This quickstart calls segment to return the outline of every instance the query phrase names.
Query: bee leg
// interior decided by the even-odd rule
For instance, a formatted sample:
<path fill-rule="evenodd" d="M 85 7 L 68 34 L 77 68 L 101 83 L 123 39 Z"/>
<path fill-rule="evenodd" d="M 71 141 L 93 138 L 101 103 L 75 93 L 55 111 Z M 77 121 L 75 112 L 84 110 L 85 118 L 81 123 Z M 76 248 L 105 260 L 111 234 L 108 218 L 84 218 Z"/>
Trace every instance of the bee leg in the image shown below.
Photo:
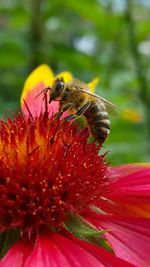
<path fill-rule="evenodd" d="M 59 119 L 61 118 L 59 117 L 61 117 L 63 113 L 62 112 L 58 112 L 53 116 L 55 117 L 55 121 Z"/>
<path fill-rule="evenodd" d="M 83 114 L 84 114 L 84 112 L 88 109 L 91 104 L 90 100 L 89 102 L 88 102 L 84 105 L 74 114 L 72 114 L 66 117 L 65 120 L 67 120 L 67 121 L 75 118 Z"/>
<path fill-rule="evenodd" d="M 85 105 L 84 105 L 77 111 L 75 115 L 78 116 L 82 115 L 82 113 L 83 115 L 85 111 L 90 107 L 91 103 L 89 100 Z"/>
<path fill-rule="evenodd" d="M 61 107 L 57 113 L 55 115 L 55 120 L 61 119 L 60 118 L 66 110 L 67 110 L 72 107 L 73 107 L 73 103 L 68 103 L 62 106 Z"/>

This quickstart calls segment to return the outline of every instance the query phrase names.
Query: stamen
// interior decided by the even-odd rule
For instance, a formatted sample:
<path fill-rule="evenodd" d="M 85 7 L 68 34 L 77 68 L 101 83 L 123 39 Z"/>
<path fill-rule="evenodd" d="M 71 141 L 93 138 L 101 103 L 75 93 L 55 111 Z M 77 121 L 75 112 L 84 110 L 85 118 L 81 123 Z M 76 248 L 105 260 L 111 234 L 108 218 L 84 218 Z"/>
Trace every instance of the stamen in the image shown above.
<path fill-rule="evenodd" d="M 29 114 L 29 115 L 32 119 L 34 122 L 34 119 L 32 113 L 31 113 L 29 108 L 24 98 L 23 100 L 25 105 Z"/>

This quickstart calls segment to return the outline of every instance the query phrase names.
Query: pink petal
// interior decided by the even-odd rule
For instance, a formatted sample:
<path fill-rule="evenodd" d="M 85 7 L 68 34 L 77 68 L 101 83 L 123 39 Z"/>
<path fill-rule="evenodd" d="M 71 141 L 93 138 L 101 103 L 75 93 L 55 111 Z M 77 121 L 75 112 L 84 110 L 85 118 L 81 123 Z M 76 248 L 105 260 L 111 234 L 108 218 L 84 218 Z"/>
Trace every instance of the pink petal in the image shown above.
<path fill-rule="evenodd" d="M 124 166 L 116 167 L 112 167 L 110 171 L 109 175 L 115 179 L 116 179 L 116 182 L 111 184 L 111 189 L 113 194 L 126 194 L 130 195 L 134 193 L 134 195 L 149 196 L 150 196 L 150 167 L 145 167 L 145 168 L 139 165 L 139 166 L 130 165 L 126 165 Z M 121 193 L 120 191 L 121 189 Z"/>
<path fill-rule="evenodd" d="M 22 241 L 18 241 L 7 253 L 1 260 L 0 263 L 0 267 L 23 267 L 24 265 L 24 263 L 32 248 L 30 244 L 31 243 L 29 243 Z"/>
<path fill-rule="evenodd" d="M 47 87 L 51 86 L 54 78 L 53 73 L 51 69 L 48 65 L 44 64 L 42 64 L 32 71 L 25 81 L 24 86 L 21 97 L 21 106 L 22 110 L 25 115 L 29 116 L 29 113 L 31 113 L 33 117 L 37 117 L 40 113 L 45 111 L 45 104 L 43 100 L 44 93 L 37 97 L 38 94 Z M 54 102 L 52 106 L 49 105 L 50 113 L 50 117 L 52 111 L 58 108 L 58 103 Z M 27 105 L 26 107 L 25 103 L 26 101 Z"/>
<path fill-rule="evenodd" d="M 99 260 L 103 265 L 103 266 L 108 267 L 115 267 L 119 266 L 124 267 L 131 267 L 136 266 L 132 264 L 125 261 L 121 259 L 116 257 L 115 255 L 110 253 L 106 250 L 100 247 L 98 247 L 87 242 L 85 242 L 74 237 L 71 238 L 79 245 L 84 248 Z"/>
<path fill-rule="evenodd" d="M 150 218 L 150 204 L 149 206 L 150 200 L 150 164 L 129 164 L 125 165 L 116 167 L 111 167 L 108 172 L 108 176 L 112 182 L 109 188 L 109 192 L 98 204 L 99 207 L 103 207 L 103 210 L 108 213 L 118 214 L 126 216 L 146 217 Z"/>
<path fill-rule="evenodd" d="M 37 96 L 40 92 L 46 88 L 46 85 L 42 81 L 36 85 L 31 91 L 29 91 L 24 100 L 25 100 L 25 103 L 22 103 L 22 110 L 25 115 L 29 116 L 30 114 L 31 113 L 33 117 L 35 117 L 39 115 L 42 111 L 42 113 L 45 112 L 46 107 L 45 106 L 45 102 L 43 96 L 44 98 L 44 93 L 43 93 L 37 97 Z M 47 103 L 49 115 L 51 117 L 54 113 L 58 111 L 59 106 L 59 102 L 54 101 L 50 104 Z M 48 98 L 48 93 L 47 96 Z"/>
<path fill-rule="evenodd" d="M 55 78 L 59 77 L 63 77 L 65 82 L 65 83 L 71 81 L 73 78 L 72 74 L 68 72 L 63 72 L 59 74 L 54 78 L 53 72 L 49 66 L 45 64 L 42 64 L 32 71 L 26 80 L 24 86 L 21 97 L 21 107 L 24 114 L 28 116 L 32 114 L 33 117 L 39 116 L 42 111 L 42 113 L 47 109 L 48 109 L 49 115 L 50 118 L 54 113 L 58 111 L 59 103 L 59 102 L 54 101 L 53 100 L 51 104 L 46 104 L 47 107 L 45 107 L 45 101 L 43 100 L 44 94 L 43 90 L 48 87 L 51 87 Z M 50 90 L 47 94 L 48 99 L 49 97 Z M 66 112 L 63 116 L 67 114 Z"/>
<path fill-rule="evenodd" d="M 138 171 L 148 168 L 150 168 L 150 163 L 134 163 L 130 164 L 126 164 L 115 166 L 109 168 L 108 172 L 110 172 L 112 177 L 116 177 L 116 176 L 121 178 L 122 177 L 126 176 L 130 174 L 135 173 Z"/>
<path fill-rule="evenodd" d="M 25 267 L 63 267 L 61 266 L 70 267 L 74 266 L 77 267 L 82 267 L 86 265 L 88 266 L 95 267 L 100 266 L 98 267 L 103 267 L 104 265 L 99 262 L 100 261 L 90 253 L 83 248 L 76 244 L 72 241 L 67 238 L 62 236 L 58 234 L 52 234 L 48 235 L 38 236 L 34 248 L 32 252 L 28 258 L 24 266 Z"/>
<path fill-rule="evenodd" d="M 134 222 L 124 222 L 124 220 L 121 222 L 117 222 L 107 223 L 109 224 L 104 223 L 106 229 L 107 228 L 112 228 L 114 229 L 110 233 L 106 234 L 106 236 L 113 249 L 117 256 L 122 258 L 134 264 L 139 267 L 149 267 L 150 265 L 150 237 L 149 233 L 150 225 L 150 220 L 147 222 L 140 223 L 138 220 Z"/>
<path fill-rule="evenodd" d="M 41 235 L 37 237 L 36 241 L 32 250 L 30 245 L 22 241 L 17 242 L 9 251 L 4 258 L 0 261 L 0 267 L 81 267 L 85 266 L 94 267 L 114 267 L 118 266 L 127 267 L 134 267 L 125 261 L 118 258 L 114 255 L 100 248 L 86 242 L 78 239 L 69 235 L 69 238 L 55 233 L 46 234 L 48 235 Z"/>
<path fill-rule="evenodd" d="M 107 240 L 108 240 L 117 256 L 129 261 L 139 267 L 146 267 L 150 266 L 150 236 L 149 232 L 150 226 L 150 206 L 150 164 L 130 164 L 116 167 L 111 167 L 108 172 L 108 176 L 112 182 L 109 189 L 109 193 L 103 197 L 101 197 L 99 203 L 96 203 L 100 213 L 89 211 L 89 216 L 87 219 L 95 226 L 100 229 L 105 229 L 109 231 L 106 234 Z"/>
<path fill-rule="evenodd" d="M 114 251 L 117 256 L 121 258 L 134 264 L 139 267 L 146 267 L 150 266 L 150 230 L 149 232 L 150 226 L 150 219 L 138 218 L 130 218 L 115 216 L 110 216 L 93 213 L 88 219 L 91 223 L 99 229 L 104 229 L 108 231 L 105 235 L 107 239 Z"/>
<path fill-rule="evenodd" d="M 24 266 L 25 267 L 48 267 L 67 266 L 65 267 L 70 266 L 70 265 L 67 259 L 63 254 L 57 245 L 53 242 L 49 236 L 43 236 L 38 236 L 35 243 L 34 248 L 32 252 L 28 258 Z"/>

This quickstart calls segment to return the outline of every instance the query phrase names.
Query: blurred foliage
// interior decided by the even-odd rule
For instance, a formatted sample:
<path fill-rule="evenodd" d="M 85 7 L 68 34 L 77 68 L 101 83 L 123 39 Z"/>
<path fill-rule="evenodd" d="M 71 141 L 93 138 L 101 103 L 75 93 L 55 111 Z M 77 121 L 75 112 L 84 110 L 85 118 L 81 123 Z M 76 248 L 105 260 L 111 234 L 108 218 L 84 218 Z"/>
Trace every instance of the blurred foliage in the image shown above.
<path fill-rule="evenodd" d="M 1 117 L 7 114 L 9 110 L 19 109 L 19 99 L 24 81 L 30 71 L 41 63 L 48 63 L 56 73 L 63 70 L 70 70 L 77 78 L 87 82 L 98 75 L 102 79 L 96 92 L 117 105 L 120 110 L 131 110 L 126 117 L 122 113 L 118 119 L 112 118 L 112 126 L 111 133 L 104 146 L 103 151 L 109 151 L 108 160 L 114 164 L 150 160 L 150 87 L 150 64 L 150 2 L 145 0 L 83 0 L 70 1 L 72 0 L 33 0 L 29 1 L 9 0 L 1 0 L 0 5 L 0 113 Z"/>

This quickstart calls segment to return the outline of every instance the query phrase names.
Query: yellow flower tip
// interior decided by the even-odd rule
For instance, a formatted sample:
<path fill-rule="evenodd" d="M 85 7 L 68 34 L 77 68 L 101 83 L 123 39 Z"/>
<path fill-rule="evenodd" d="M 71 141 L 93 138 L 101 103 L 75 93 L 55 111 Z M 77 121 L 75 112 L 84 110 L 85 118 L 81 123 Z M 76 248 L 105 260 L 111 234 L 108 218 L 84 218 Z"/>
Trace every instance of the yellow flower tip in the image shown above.
<path fill-rule="evenodd" d="M 142 163 L 137 163 L 137 166 L 142 166 L 146 168 L 149 168 L 150 166 L 150 162 L 146 162 Z"/>
<path fill-rule="evenodd" d="M 70 82 L 72 79 L 73 81 L 73 75 L 69 72 L 65 71 L 60 73 L 56 76 L 55 77 L 56 79 L 59 78 L 63 77 L 65 83 Z"/>
<path fill-rule="evenodd" d="M 90 82 L 88 84 L 89 87 L 91 92 L 94 93 L 95 91 L 96 86 L 97 86 L 100 81 L 100 79 L 101 78 L 97 77 Z"/>
<path fill-rule="evenodd" d="M 21 106 L 23 103 L 23 99 L 26 99 L 27 94 L 36 86 L 40 83 L 43 82 L 45 86 L 45 87 L 51 85 L 53 80 L 53 73 L 51 69 L 48 65 L 44 64 L 41 65 L 37 67 L 37 68 L 33 70 L 26 80 L 24 86 L 21 97 Z"/>
<path fill-rule="evenodd" d="M 123 119 L 128 120 L 126 121 L 130 121 L 134 123 L 141 123 L 139 122 L 143 121 L 143 117 L 141 113 L 133 109 L 131 109 L 127 108 L 127 110 L 126 108 L 122 114 Z"/>
<path fill-rule="evenodd" d="M 130 203 L 130 205 L 128 204 L 124 204 L 125 209 L 128 211 L 129 211 L 129 213 L 135 216 L 147 218 L 150 218 L 150 206 L 147 204 L 141 203 L 137 208 L 137 205 L 133 204 Z"/>

